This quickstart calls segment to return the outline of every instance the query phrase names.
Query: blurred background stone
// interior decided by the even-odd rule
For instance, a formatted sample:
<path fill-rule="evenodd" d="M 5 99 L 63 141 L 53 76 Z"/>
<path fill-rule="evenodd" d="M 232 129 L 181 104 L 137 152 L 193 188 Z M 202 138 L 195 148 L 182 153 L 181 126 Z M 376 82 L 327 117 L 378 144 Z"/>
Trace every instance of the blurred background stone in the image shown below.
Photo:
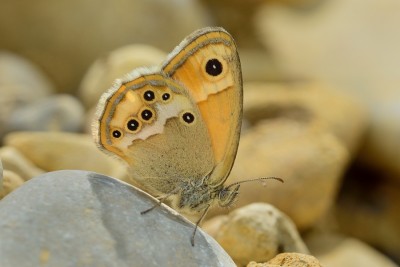
<path fill-rule="evenodd" d="M 400 55 L 396 52 L 400 44 L 400 34 L 397 26 L 400 22 L 400 2 L 395 0 L 384 0 L 380 1 L 368 0 L 338 0 L 336 1 L 325 1 L 317 8 L 306 13 L 287 8 L 281 5 L 266 5 L 258 11 L 255 20 L 255 24 L 263 42 L 273 56 L 275 66 L 287 77 L 318 79 L 333 85 L 338 89 L 354 96 L 366 105 L 370 114 L 370 128 L 366 137 L 366 141 L 359 156 L 368 164 L 396 173 L 396 179 L 400 179 L 400 164 L 399 160 L 400 142 L 398 137 L 400 133 L 399 115 L 400 99 L 400 90 L 398 89 L 400 81 L 400 70 L 398 66 Z"/>
<path fill-rule="evenodd" d="M 208 227 L 210 227 L 214 237 L 233 259 L 238 266 L 244 266 L 252 260 L 259 262 L 265 262 L 282 252 L 295 252 L 308 253 L 308 249 L 301 239 L 293 222 L 287 216 L 271 205 L 264 203 L 253 203 L 253 204 L 237 209 L 225 217 L 219 217 L 220 224 L 214 220 L 204 224 L 203 228 L 208 232 Z M 217 227 L 213 226 L 217 223 Z"/>
<path fill-rule="evenodd" d="M 84 109 L 82 105 L 75 97 L 64 94 L 57 94 L 15 109 L 13 113 L 10 114 L 6 124 L 6 132 L 19 131 L 60 131 L 77 132 L 81 131 L 84 123 Z"/>
<path fill-rule="evenodd" d="M 7 49 L 24 56 L 42 68 L 55 83 L 58 91 L 63 92 L 75 92 L 85 71 L 95 59 L 121 46 L 132 43 L 143 43 L 155 46 L 166 51 L 172 50 L 179 40 L 194 30 L 210 23 L 211 18 L 198 2 L 194 0 L 185 1 L 175 0 L 166 2 L 161 0 L 118 1 L 100 4 L 96 1 L 61 1 L 49 2 L 45 0 L 39 0 L 34 3 L 24 0 L 17 2 L 7 0 L 1 2 L 0 17 L 0 35 L 2 39 L 0 49 Z"/>
<path fill-rule="evenodd" d="M 7 130 L 7 124 L 14 111 L 20 107 L 25 106 L 45 98 L 47 96 L 54 92 L 54 87 L 51 82 L 41 69 L 36 66 L 28 60 L 18 55 L 5 51 L 0 50 L 0 138 L 4 135 Z M 0 49 L 2 48 L 0 43 Z"/>
<path fill-rule="evenodd" d="M 387 257 L 375 249 L 363 242 L 354 238 L 348 237 L 334 232 L 328 233 L 321 233 L 317 231 L 312 233 L 306 234 L 305 241 L 309 247 L 312 254 L 320 260 L 322 266 L 331 266 L 352 267 L 356 266 L 369 267 L 393 267 L 398 266 Z"/>
<path fill-rule="evenodd" d="M 267 120 L 272 120 L 280 118 L 286 118 L 303 123 L 311 128 L 317 128 L 324 129 L 339 138 L 351 154 L 352 158 L 356 157 L 363 140 L 364 135 L 368 124 L 367 112 L 365 106 L 357 100 L 335 88 L 319 82 L 313 81 L 297 81 L 299 82 L 273 83 L 245 83 L 244 106 L 244 117 L 252 125 L 256 125 L 258 121 Z"/>
<path fill-rule="evenodd" d="M 39 168 L 47 171 L 51 171 L 68 169 L 89 170 L 108 175 L 121 179 L 125 179 L 126 175 L 126 167 L 121 162 L 106 155 L 99 150 L 94 143 L 91 136 L 83 134 L 79 134 L 56 132 L 15 132 L 7 135 L 4 140 L 5 144 L 15 148 Z"/>
<path fill-rule="evenodd" d="M 45 171 L 37 167 L 18 150 L 14 147 L 10 146 L 4 146 L 0 148 L 0 158 L 3 162 L 5 169 L 12 171 L 17 174 L 25 181 L 26 181 L 32 178 L 45 172 Z"/>

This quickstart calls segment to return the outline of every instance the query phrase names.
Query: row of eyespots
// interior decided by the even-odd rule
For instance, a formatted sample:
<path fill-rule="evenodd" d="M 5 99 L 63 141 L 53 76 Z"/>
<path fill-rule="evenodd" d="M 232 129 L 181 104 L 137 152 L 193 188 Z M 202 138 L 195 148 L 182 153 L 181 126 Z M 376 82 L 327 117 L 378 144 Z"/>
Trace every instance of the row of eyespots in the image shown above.
<path fill-rule="evenodd" d="M 143 98 L 146 102 L 151 103 L 153 103 L 156 99 L 156 95 L 154 91 L 152 90 L 146 90 L 143 94 Z M 161 99 L 165 102 L 169 101 L 171 98 L 171 94 L 169 92 L 165 92 L 161 94 Z"/>
<path fill-rule="evenodd" d="M 126 131 L 131 133 L 135 133 L 139 132 L 142 126 L 142 123 L 150 123 L 156 118 L 155 113 L 153 109 L 149 107 L 145 107 L 138 113 L 139 117 L 129 117 L 125 125 L 125 129 Z M 119 129 L 115 129 L 113 130 L 112 131 L 112 136 L 117 139 L 122 137 L 122 133 Z"/>
<path fill-rule="evenodd" d="M 129 118 L 126 124 L 126 130 L 129 132 L 133 133 L 137 133 L 141 129 L 142 125 L 141 121 L 134 117 L 130 117 L 132 118 Z M 188 125 L 190 125 L 194 123 L 196 119 L 194 114 L 190 111 L 184 111 L 179 116 L 181 121 Z M 149 109 L 144 109 L 141 113 L 142 118 L 146 121 L 147 117 L 145 116 L 153 117 L 148 114 L 153 114 L 151 113 L 153 112 Z M 119 129 L 114 129 L 112 132 L 112 136 L 117 139 L 121 138 L 122 137 L 122 133 Z"/>
<path fill-rule="evenodd" d="M 139 131 L 141 129 L 142 123 L 151 123 L 155 118 L 155 113 L 153 109 L 149 107 L 145 107 L 138 113 L 138 117 L 130 117 L 127 122 L 126 125 L 126 129 L 128 132 L 135 133 Z"/>

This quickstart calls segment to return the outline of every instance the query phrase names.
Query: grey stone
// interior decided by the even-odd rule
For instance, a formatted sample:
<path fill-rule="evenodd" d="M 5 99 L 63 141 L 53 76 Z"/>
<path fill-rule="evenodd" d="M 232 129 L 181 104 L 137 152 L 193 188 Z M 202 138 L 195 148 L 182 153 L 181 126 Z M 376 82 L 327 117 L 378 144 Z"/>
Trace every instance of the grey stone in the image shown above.
<path fill-rule="evenodd" d="M 84 122 L 84 110 L 83 106 L 75 97 L 64 94 L 51 96 L 27 105 L 16 108 L 10 116 L 6 125 L 7 131 L 62 131 L 77 132 L 81 130 Z"/>
<path fill-rule="evenodd" d="M 47 173 L 32 179 L 0 201 L 0 266 L 69 266 L 235 266 L 232 260 L 214 240 L 200 229 L 196 235 L 194 248 L 189 244 L 194 225 L 171 209 L 163 205 L 143 215 L 140 212 L 156 204 L 156 200 L 145 193 L 123 182 L 93 172 L 68 170 Z"/>
<path fill-rule="evenodd" d="M 9 52 L 0 50 L 0 137 L 7 132 L 6 126 L 5 126 L 11 115 L 16 109 L 42 99 L 49 95 L 54 91 L 54 87 L 51 82 L 40 69 L 25 58 Z"/>

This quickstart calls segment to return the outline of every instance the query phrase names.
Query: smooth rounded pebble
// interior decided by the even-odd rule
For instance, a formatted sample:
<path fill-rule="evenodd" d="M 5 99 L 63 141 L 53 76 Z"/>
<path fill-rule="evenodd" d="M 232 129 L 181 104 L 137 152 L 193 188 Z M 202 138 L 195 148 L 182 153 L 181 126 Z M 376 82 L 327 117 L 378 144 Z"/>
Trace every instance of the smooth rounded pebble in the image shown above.
<path fill-rule="evenodd" d="M 5 169 L 12 171 L 19 175 L 20 177 L 26 181 L 45 172 L 45 171 L 37 167 L 18 150 L 14 147 L 10 146 L 4 146 L 0 148 L 0 158 L 2 159 L 3 163 Z"/>
<path fill-rule="evenodd" d="M 74 96 L 63 94 L 58 95 L 54 95 L 24 106 L 15 109 L 10 115 L 5 127 L 7 132 L 16 131 L 57 131 L 78 132 L 82 129 L 84 122 L 84 109 L 81 103 Z"/>
<path fill-rule="evenodd" d="M 49 80 L 39 68 L 24 58 L 18 55 L 5 51 L 0 51 L 0 138 L 8 131 L 7 124 L 10 117 L 16 109 L 20 108 L 42 99 L 51 94 L 54 90 L 53 86 Z"/>
<path fill-rule="evenodd" d="M 29 181 L 0 201 L 0 266 L 16 266 L 20 267 L 31 266 L 108 266 L 112 267 L 161 266 L 235 266 L 231 259 L 215 240 L 199 229 L 195 238 L 195 247 L 191 246 L 190 239 L 194 229 L 194 225 L 164 204 L 143 215 L 140 213 L 157 204 L 157 200 L 145 193 L 129 185 L 112 178 L 91 172 L 81 171 L 58 171 L 44 174 Z"/>
<path fill-rule="evenodd" d="M 235 210 L 225 217 L 219 217 L 218 222 L 211 220 L 212 224 L 206 222 L 203 227 L 206 231 L 209 227 L 213 233 L 215 238 L 239 266 L 243 266 L 253 260 L 259 262 L 264 262 L 269 260 L 279 253 L 284 252 L 291 252 L 310 253 L 302 240 L 293 222 L 287 216 L 271 205 L 264 203 L 254 203 Z"/>
<path fill-rule="evenodd" d="M 259 121 L 265 119 L 272 120 L 282 118 L 286 118 L 317 128 L 331 133 L 338 138 L 350 152 L 351 156 L 355 158 L 367 127 L 367 114 L 366 107 L 356 99 L 346 94 L 331 86 L 315 81 L 316 82 L 273 83 L 253 82 L 245 84 L 246 92 L 244 96 L 244 118 L 254 125 Z"/>
<path fill-rule="evenodd" d="M 14 132 L 7 135 L 4 140 L 5 144 L 15 148 L 38 167 L 46 171 L 51 171 L 67 169 L 89 170 L 112 176 L 120 179 L 124 179 L 126 175 L 126 167 L 120 162 L 115 159 L 108 156 L 101 152 L 95 145 L 91 136 L 84 134 L 80 134 L 60 132 Z"/>
<path fill-rule="evenodd" d="M 351 267 L 355 266 L 370 267 L 394 267 L 398 266 L 388 257 L 381 252 L 364 242 L 349 236 L 349 237 L 337 233 L 337 230 L 333 233 L 317 231 L 306 234 L 305 241 L 309 246 L 311 253 L 316 257 L 317 257 L 323 266 L 330 266 Z"/>

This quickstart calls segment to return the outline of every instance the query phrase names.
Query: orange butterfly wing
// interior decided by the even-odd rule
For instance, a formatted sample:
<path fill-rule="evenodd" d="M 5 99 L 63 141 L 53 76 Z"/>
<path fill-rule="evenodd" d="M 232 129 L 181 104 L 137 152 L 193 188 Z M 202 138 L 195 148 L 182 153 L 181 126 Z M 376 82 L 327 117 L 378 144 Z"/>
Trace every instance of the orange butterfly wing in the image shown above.
<path fill-rule="evenodd" d="M 181 84 L 189 91 L 199 107 L 203 119 L 206 123 L 210 137 L 216 164 L 210 179 L 217 185 L 223 183 L 229 174 L 235 159 L 239 140 L 242 117 L 242 79 L 239 56 L 238 55 L 236 45 L 231 35 L 221 28 L 206 28 L 197 31 L 187 37 L 170 55 L 168 60 L 163 64 L 162 69 L 165 75 L 174 79 Z"/>

